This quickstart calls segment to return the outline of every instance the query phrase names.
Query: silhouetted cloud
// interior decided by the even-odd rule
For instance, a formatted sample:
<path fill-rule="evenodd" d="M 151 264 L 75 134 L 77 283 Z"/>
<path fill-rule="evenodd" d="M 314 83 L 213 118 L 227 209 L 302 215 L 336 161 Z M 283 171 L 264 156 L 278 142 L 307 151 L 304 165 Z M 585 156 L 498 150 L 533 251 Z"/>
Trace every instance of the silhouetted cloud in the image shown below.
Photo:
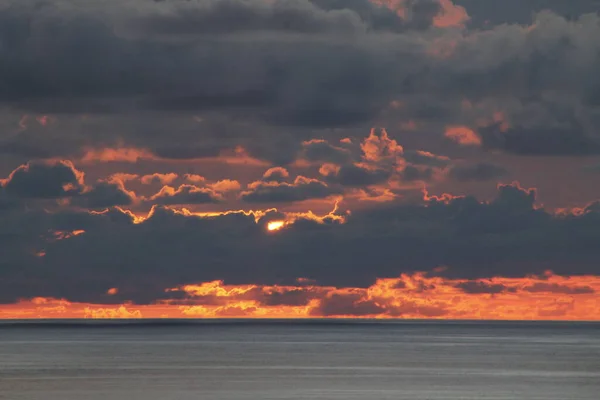
<path fill-rule="evenodd" d="M 508 292 L 516 292 L 516 288 L 512 288 L 502 284 L 498 284 L 488 283 L 480 281 L 468 281 L 457 284 L 457 287 L 461 289 L 466 293 L 473 294 L 496 294 Z"/>
<path fill-rule="evenodd" d="M 588 294 L 595 293 L 594 289 L 589 286 L 581 286 L 571 287 L 564 285 L 560 285 L 555 283 L 551 284 L 539 283 L 539 282 L 529 286 L 525 287 L 523 290 L 534 293 L 545 292 L 561 294 Z"/>
<path fill-rule="evenodd" d="M 95 184 L 90 190 L 83 193 L 78 201 L 78 202 L 89 208 L 104 208 L 116 206 L 130 206 L 135 200 L 135 194 L 125 189 L 123 182 L 116 180 L 111 181 L 102 181 Z"/>
<path fill-rule="evenodd" d="M 80 171 L 76 169 L 70 161 L 50 161 L 46 162 L 31 162 L 16 169 L 1 183 L 7 194 L 19 197 L 48 199 L 66 197 L 79 194 L 83 190 L 84 184 L 84 174 Z"/>
<path fill-rule="evenodd" d="M 2 245 L 4 278 L 1 291 L 5 300 L 38 295 L 93 302 L 110 287 L 129 288 L 133 301 L 157 296 L 157 290 L 195 282 L 221 280 L 234 284 L 295 284 L 298 277 L 305 277 L 323 285 L 364 287 L 383 277 L 396 277 L 405 272 L 428 271 L 440 266 L 447 266 L 441 275 L 468 278 L 503 276 L 525 276 L 551 270 L 559 274 L 597 274 L 598 248 L 584 243 L 593 243 L 600 218 L 592 209 L 579 214 L 556 215 L 534 206 L 535 193 L 513 185 L 500 186 L 496 199 L 484 204 L 471 197 L 428 197 L 420 204 L 395 205 L 355 212 L 342 223 L 322 222 L 300 215 L 282 231 L 272 234 L 267 232 L 265 222 L 257 223 L 254 215 L 240 212 L 203 217 L 165 207 L 154 207 L 146 220 L 134 224 L 134 216 L 119 209 L 98 213 L 63 211 L 55 213 L 40 211 L 14 211 L 2 217 L 6 224 L 19 227 L 19 246 L 4 241 Z M 42 238 L 48 231 L 86 231 L 66 239 L 48 241 Z M 466 292 L 496 292 L 504 288 L 479 285 L 461 287 Z M 377 310 L 372 304 L 361 304 L 358 313 Z M 533 286 L 529 289 L 561 292 L 562 288 Z M 44 250 L 44 257 L 36 257 L 30 249 Z M 354 303 L 342 298 L 341 303 L 349 307 Z M 588 290 L 569 288 L 572 293 Z M 267 219 L 287 218 L 285 214 Z"/>

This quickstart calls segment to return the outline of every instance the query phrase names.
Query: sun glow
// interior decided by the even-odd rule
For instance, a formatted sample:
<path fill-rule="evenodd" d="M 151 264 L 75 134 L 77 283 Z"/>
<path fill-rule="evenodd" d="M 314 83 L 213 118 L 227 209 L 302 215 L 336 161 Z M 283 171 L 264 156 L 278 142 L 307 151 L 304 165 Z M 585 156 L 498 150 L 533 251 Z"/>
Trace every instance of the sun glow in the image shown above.
<path fill-rule="evenodd" d="M 38 297 L 20 300 L 16 303 L 0 305 L 0 319 L 69 318 L 314 318 L 440 319 L 495 320 L 577 320 L 600 321 L 600 276 L 559 276 L 549 272 L 543 275 L 520 278 L 453 279 L 421 273 L 404 274 L 396 278 L 379 279 L 369 288 L 320 286 L 306 279 L 298 279 L 298 285 L 287 286 L 251 285 L 228 285 L 221 281 L 202 282 L 166 289 L 165 294 L 176 292 L 177 296 L 144 304 L 135 304 L 131 302 L 98 304 L 72 302 L 67 299 Z"/>
<path fill-rule="evenodd" d="M 285 224 L 285 221 L 280 221 L 282 220 L 278 221 L 272 221 L 267 224 L 267 229 L 270 231 L 275 231 L 279 230 L 283 228 Z"/>

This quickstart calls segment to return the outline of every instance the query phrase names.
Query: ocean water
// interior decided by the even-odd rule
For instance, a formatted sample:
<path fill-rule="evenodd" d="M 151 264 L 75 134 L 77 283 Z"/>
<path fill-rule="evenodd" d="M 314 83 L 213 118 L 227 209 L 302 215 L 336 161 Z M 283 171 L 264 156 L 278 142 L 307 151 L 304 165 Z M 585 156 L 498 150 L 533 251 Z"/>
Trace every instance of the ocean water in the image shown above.
<path fill-rule="evenodd" d="M 321 321 L 290 322 L 229 321 L 165 323 L 157 322 L 109 324 L 67 322 L 29 325 L 0 323 L 0 400 L 188 400 L 195 399 L 258 400 L 269 399 L 304 400 L 308 399 L 413 400 L 427 399 L 528 400 L 600 400 L 600 324 L 564 323 L 407 322 L 362 323 Z"/>

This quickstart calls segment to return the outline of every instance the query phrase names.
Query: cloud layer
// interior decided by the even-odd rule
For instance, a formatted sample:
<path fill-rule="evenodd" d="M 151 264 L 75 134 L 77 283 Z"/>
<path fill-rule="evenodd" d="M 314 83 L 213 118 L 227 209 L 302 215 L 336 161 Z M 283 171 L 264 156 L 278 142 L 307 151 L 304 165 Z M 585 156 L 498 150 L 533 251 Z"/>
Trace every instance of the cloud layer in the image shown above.
<path fill-rule="evenodd" d="M 597 297 L 599 269 L 600 190 L 594 170 L 600 162 L 600 17 L 592 1 L 502 2 L 502 6 L 474 0 L 107 0 L 73 1 L 6 0 L 0 6 L 0 296 L 0 310 L 58 310 L 92 316 L 145 316 L 177 309 L 177 316 L 251 316 L 474 317 L 478 306 L 482 316 L 583 317 Z"/>

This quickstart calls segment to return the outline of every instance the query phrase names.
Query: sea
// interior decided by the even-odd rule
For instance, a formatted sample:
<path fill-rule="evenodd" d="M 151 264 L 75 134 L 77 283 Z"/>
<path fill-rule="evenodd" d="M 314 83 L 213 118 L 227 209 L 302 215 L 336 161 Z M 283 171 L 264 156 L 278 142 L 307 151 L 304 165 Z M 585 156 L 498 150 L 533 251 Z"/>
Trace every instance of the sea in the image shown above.
<path fill-rule="evenodd" d="M 297 400 L 315 399 L 322 400 L 432 400 L 436 399 L 495 400 L 600 400 L 600 324 L 561 322 L 371 321 L 321 320 L 287 321 L 227 320 L 161 321 L 18 321 L 0 322 L 0 399 L 15 400 Z"/>

